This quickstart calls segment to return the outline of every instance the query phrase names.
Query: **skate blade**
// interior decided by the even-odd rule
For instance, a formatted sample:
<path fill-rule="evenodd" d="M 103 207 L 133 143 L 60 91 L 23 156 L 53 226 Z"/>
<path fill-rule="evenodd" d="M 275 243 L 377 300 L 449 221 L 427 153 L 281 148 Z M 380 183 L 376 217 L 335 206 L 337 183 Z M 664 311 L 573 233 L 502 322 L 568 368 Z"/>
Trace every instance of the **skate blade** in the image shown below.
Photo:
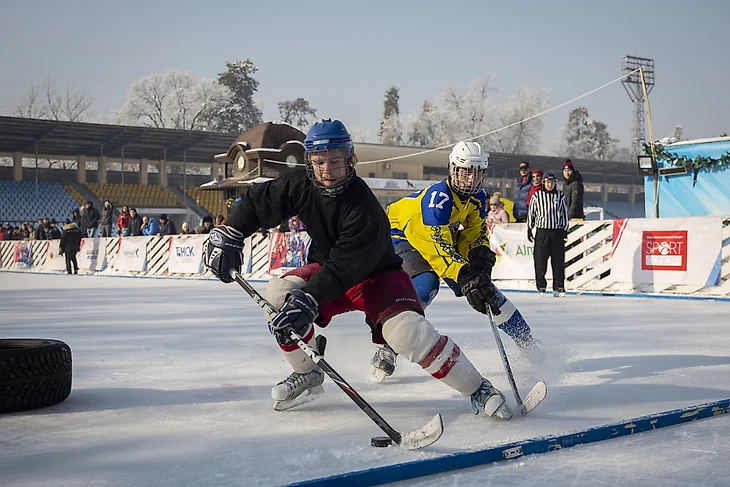
<path fill-rule="evenodd" d="M 443 421 L 440 414 L 436 414 L 431 421 L 419 429 L 411 432 L 402 434 L 401 436 L 400 447 L 409 450 L 419 449 L 430 445 L 436 442 L 443 434 Z"/>
<path fill-rule="evenodd" d="M 369 373 L 366 378 L 371 382 L 377 383 L 381 383 L 389 375 L 384 371 L 371 366 Z"/>
<path fill-rule="evenodd" d="M 508 420 L 512 418 L 513 414 L 507 404 L 505 399 L 498 395 L 494 395 L 488 399 L 484 407 L 484 411 L 488 416 L 493 417 L 497 417 L 501 419 Z"/>
<path fill-rule="evenodd" d="M 290 400 L 276 401 L 275 400 L 273 408 L 277 411 L 282 411 L 290 409 L 315 400 L 324 392 L 323 386 L 319 385 L 311 388 L 306 391 L 299 396 Z"/>

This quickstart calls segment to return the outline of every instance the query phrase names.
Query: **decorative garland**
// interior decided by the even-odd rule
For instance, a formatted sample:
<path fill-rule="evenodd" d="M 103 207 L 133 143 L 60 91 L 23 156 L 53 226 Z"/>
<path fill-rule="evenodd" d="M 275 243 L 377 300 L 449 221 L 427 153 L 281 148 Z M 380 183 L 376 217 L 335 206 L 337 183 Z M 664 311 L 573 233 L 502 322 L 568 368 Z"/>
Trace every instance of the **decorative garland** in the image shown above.
<path fill-rule="evenodd" d="M 730 152 L 724 154 L 718 159 L 697 155 L 693 160 L 683 155 L 678 156 L 669 152 L 660 144 L 655 144 L 655 154 L 656 160 L 663 160 L 676 166 L 685 167 L 691 170 L 695 171 L 695 178 L 698 171 L 706 170 L 709 171 L 722 170 L 730 166 Z M 643 148 L 646 155 L 652 155 L 650 144 L 644 143 Z"/>

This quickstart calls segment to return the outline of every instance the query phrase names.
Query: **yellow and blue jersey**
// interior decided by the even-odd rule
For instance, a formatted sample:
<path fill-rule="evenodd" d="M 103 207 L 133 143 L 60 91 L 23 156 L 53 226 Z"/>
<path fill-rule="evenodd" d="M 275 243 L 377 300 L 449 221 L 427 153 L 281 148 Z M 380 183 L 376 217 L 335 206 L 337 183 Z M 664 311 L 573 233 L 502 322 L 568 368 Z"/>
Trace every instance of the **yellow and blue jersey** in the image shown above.
<path fill-rule="evenodd" d="M 483 189 L 463 202 L 451 189 L 446 179 L 435 184 L 390 204 L 388 212 L 391 228 L 391 236 L 394 246 L 406 241 L 421 254 L 441 278 L 448 278 L 456 281 L 461 268 L 468 263 L 467 257 L 470 249 L 481 246 L 489 247 L 486 219 L 487 207 L 487 196 Z M 463 226 L 463 230 L 454 230 Z"/>

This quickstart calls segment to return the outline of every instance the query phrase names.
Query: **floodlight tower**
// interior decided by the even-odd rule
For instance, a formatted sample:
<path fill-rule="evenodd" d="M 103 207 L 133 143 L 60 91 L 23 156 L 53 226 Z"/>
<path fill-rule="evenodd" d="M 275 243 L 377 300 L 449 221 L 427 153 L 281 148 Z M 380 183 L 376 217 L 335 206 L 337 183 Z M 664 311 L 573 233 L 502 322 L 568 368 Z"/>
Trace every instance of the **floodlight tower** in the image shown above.
<path fill-rule="evenodd" d="M 641 76 L 643 70 L 644 83 L 646 87 L 646 96 L 650 92 L 654 85 L 654 60 L 652 59 L 630 56 L 624 56 L 622 59 L 622 72 L 624 75 L 631 73 L 622 80 L 622 84 L 633 103 L 633 123 L 631 147 L 630 148 L 632 159 L 635 161 L 638 156 L 642 154 L 642 146 L 645 140 L 644 131 L 645 126 L 644 115 L 645 94 Z M 635 71 L 640 68 L 642 71 Z"/>

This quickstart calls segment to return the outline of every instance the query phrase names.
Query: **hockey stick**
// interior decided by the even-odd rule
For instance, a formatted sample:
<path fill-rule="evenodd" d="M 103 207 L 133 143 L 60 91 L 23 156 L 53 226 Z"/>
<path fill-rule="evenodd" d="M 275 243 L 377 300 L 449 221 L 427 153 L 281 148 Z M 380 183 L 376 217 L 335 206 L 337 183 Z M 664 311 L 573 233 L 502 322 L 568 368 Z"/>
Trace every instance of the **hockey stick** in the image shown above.
<path fill-rule="evenodd" d="M 443 423 L 441 415 L 437 414 L 430 422 L 417 430 L 406 433 L 400 433 L 390 426 L 385 419 L 352 388 L 339 373 L 334 370 L 324 358 L 321 353 L 308 344 L 299 334 L 292 330 L 290 336 L 298 345 L 333 381 L 373 422 L 397 444 L 409 450 L 418 449 L 432 444 L 440 438 L 443 432 Z M 232 269 L 231 276 L 258 305 L 269 315 L 275 314 L 279 312 L 263 297 L 236 271 Z"/>
<path fill-rule="evenodd" d="M 514 376 L 505 351 L 491 308 L 487 305 L 487 316 L 489 320 L 506 373 L 516 401 L 520 409 L 521 416 L 524 416 L 533 409 L 546 397 L 547 391 L 546 385 L 543 381 L 539 381 L 532 389 L 524 402 L 521 398 L 515 381 Z"/>

